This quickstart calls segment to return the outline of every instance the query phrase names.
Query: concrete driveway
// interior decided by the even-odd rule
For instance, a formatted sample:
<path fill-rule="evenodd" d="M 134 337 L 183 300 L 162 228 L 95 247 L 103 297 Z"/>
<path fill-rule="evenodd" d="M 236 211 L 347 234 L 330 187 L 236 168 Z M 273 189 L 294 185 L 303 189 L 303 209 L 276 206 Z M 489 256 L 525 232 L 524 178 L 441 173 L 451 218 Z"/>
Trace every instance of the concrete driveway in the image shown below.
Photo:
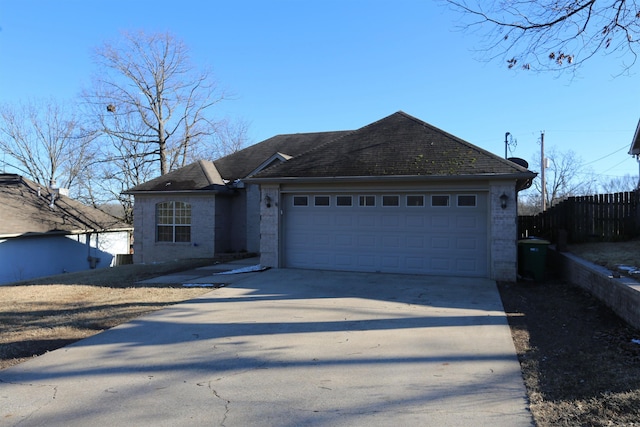
<path fill-rule="evenodd" d="M 172 426 L 467 426 L 472 425 L 533 426 L 519 366 L 495 282 L 483 279 L 310 271 L 282 269 L 235 277 L 233 285 L 215 290 L 198 299 L 162 310 L 0 372 L 0 425 L 39 426 L 135 425 Z"/>

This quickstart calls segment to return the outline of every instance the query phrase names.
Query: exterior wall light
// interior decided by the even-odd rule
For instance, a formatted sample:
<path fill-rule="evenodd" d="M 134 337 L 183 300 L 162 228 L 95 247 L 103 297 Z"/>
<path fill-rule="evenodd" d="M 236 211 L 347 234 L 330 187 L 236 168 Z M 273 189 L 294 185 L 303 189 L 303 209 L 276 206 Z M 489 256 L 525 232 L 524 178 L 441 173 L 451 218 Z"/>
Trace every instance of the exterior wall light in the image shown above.
<path fill-rule="evenodd" d="M 271 206 L 271 197 L 268 195 L 266 195 L 264 200 L 265 202 L 265 206 L 268 208 L 272 207 Z"/>
<path fill-rule="evenodd" d="M 507 206 L 508 196 L 503 192 L 501 196 L 499 196 L 500 201 L 502 210 L 503 209 L 506 209 Z"/>

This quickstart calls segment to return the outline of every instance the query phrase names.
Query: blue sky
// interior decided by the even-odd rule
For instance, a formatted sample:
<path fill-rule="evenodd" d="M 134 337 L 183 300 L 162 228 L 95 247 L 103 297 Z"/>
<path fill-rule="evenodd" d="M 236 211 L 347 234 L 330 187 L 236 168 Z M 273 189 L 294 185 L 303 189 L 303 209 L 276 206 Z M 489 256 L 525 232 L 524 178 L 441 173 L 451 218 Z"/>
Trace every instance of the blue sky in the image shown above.
<path fill-rule="evenodd" d="M 278 0 L 264 1 L 124 0 L 94 1 L 83 0 L 0 0 L 0 102 L 15 103 L 33 98 L 70 99 L 77 95 L 95 70 L 91 57 L 92 48 L 117 37 L 119 30 L 171 31 L 186 42 L 197 65 L 212 67 L 220 84 L 237 96 L 219 107 L 218 114 L 241 118 L 249 122 L 252 143 L 283 133 L 355 129 L 401 110 L 494 153 L 503 156 L 505 132 L 510 132 L 519 142 L 512 155 L 532 161 L 539 154 L 540 131 L 545 131 L 545 147 L 576 151 L 588 167 L 603 178 L 638 174 L 638 164 L 627 152 L 639 117 L 640 83 L 639 75 L 613 77 L 620 73 L 620 57 L 602 56 L 592 59 L 575 78 L 508 70 L 503 62 L 485 62 L 474 52 L 480 46 L 477 36 L 456 30 L 460 16 L 434 0 Z"/>

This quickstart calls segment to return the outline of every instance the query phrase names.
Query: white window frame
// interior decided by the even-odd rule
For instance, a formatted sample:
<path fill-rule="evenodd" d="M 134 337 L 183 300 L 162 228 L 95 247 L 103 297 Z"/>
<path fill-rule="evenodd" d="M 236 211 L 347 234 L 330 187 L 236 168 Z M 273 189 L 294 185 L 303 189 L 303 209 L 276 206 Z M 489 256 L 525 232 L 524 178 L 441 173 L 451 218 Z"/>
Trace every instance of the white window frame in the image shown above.
<path fill-rule="evenodd" d="M 430 197 L 431 207 L 438 208 L 449 208 L 451 205 L 451 196 L 448 194 L 432 194 Z M 434 204 L 434 197 L 445 197 L 447 201 L 446 205 L 439 205 Z"/>
<path fill-rule="evenodd" d="M 352 207 L 353 205 L 353 196 L 349 195 L 337 195 L 336 198 L 336 207 Z M 340 204 L 340 201 L 342 197 L 344 201 L 348 200 L 350 202 L 347 204 Z"/>
<path fill-rule="evenodd" d="M 456 206 L 460 208 L 474 208 L 478 206 L 477 195 L 475 194 L 458 194 L 456 197 Z M 473 205 L 461 205 L 460 202 L 460 198 L 462 197 L 473 197 Z"/>
<path fill-rule="evenodd" d="M 308 207 L 309 205 L 309 196 L 303 195 L 294 195 L 292 198 L 292 206 L 295 207 Z M 296 200 L 298 199 L 299 200 L 305 200 L 305 203 L 303 204 L 296 204 Z"/>
<path fill-rule="evenodd" d="M 369 208 L 377 206 L 376 205 L 376 196 L 374 195 L 359 195 L 358 198 L 358 206 L 361 207 Z M 370 205 L 368 204 L 367 203 L 368 198 L 372 198 L 373 202 L 374 203 Z M 364 200 L 364 205 L 363 203 Z"/>
<path fill-rule="evenodd" d="M 331 205 L 331 197 L 327 195 L 315 195 L 314 198 L 314 207 L 322 207 L 320 208 L 330 207 Z M 327 199 L 328 203 L 326 204 L 318 204 L 317 202 L 320 198 L 324 199 L 325 198 Z"/>
<path fill-rule="evenodd" d="M 400 196 L 398 195 L 382 195 L 382 204 L 381 202 L 382 207 L 399 207 L 400 205 Z M 394 199 L 398 202 L 395 204 L 385 204 L 385 198 L 396 198 Z"/>
<path fill-rule="evenodd" d="M 421 208 L 425 206 L 425 204 L 424 195 L 420 195 L 411 194 L 407 195 L 406 194 L 405 202 L 407 207 L 412 208 Z M 415 205 L 410 205 L 409 202 L 409 198 L 410 198 L 412 197 L 421 198 L 418 200 L 421 200 L 421 204 Z"/>

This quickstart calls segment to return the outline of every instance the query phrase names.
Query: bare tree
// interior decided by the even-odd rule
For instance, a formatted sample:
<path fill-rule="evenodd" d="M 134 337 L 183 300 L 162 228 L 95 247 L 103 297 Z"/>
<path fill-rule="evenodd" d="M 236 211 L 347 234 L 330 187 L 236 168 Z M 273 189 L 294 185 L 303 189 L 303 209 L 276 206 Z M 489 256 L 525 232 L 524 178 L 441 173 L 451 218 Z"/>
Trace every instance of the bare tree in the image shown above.
<path fill-rule="evenodd" d="M 211 143 L 205 144 L 199 152 L 195 154 L 195 160 L 203 159 L 214 160 L 235 152 L 247 146 L 249 143 L 247 134 L 249 125 L 246 121 L 240 120 L 232 120 L 227 118 L 222 120 L 217 124 L 215 133 L 212 137 Z"/>
<path fill-rule="evenodd" d="M 84 94 L 97 119 L 97 127 L 113 141 L 118 140 L 123 144 L 136 145 L 135 152 L 146 159 L 156 162 L 159 173 L 164 174 L 171 170 L 185 165 L 203 142 L 214 134 L 216 126 L 211 110 L 214 105 L 225 99 L 225 94 L 218 86 L 209 71 L 198 71 L 191 63 L 189 52 L 185 44 L 170 33 L 147 34 L 143 32 L 124 32 L 117 43 L 105 43 L 95 51 L 96 62 L 99 67 L 99 74 L 94 79 L 93 90 Z"/>
<path fill-rule="evenodd" d="M 34 101 L 14 107 L 7 105 L 0 106 L 0 150 L 8 159 L 12 168 L 44 186 L 48 186 L 53 182 L 62 187 L 72 189 L 79 185 L 78 181 L 83 172 L 93 160 L 95 155 L 92 143 L 96 133 L 86 131 L 82 128 L 76 115 L 67 106 L 50 99 L 45 101 Z"/>
<path fill-rule="evenodd" d="M 545 170 L 545 196 L 547 209 L 551 207 L 568 197 L 581 195 L 594 194 L 596 190 L 596 181 L 591 172 L 584 167 L 582 159 L 572 150 L 560 151 L 553 147 L 546 152 L 548 166 Z M 540 212 L 542 204 L 542 184 L 539 178 L 533 181 L 532 187 L 519 195 L 519 213 L 524 214 L 530 214 Z M 541 166 L 539 156 L 533 156 L 538 159 L 534 164 L 533 169 L 541 170 Z"/>
<path fill-rule="evenodd" d="M 610 178 L 609 180 L 600 183 L 601 192 L 605 194 L 609 194 L 621 192 L 625 192 L 632 191 L 638 188 L 638 177 L 628 174 L 623 176 Z"/>
<path fill-rule="evenodd" d="M 478 30 L 485 39 L 483 50 L 489 53 L 491 59 L 503 58 L 509 68 L 520 67 L 524 69 L 547 70 L 558 70 L 577 67 L 601 51 L 610 53 L 629 54 L 630 62 L 623 65 L 626 70 L 635 63 L 637 56 L 636 52 L 640 38 L 640 10 L 633 0 L 445 0 L 455 9 L 462 12 L 464 17 L 471 20 L 464 25 L 467 30 Z"/>

